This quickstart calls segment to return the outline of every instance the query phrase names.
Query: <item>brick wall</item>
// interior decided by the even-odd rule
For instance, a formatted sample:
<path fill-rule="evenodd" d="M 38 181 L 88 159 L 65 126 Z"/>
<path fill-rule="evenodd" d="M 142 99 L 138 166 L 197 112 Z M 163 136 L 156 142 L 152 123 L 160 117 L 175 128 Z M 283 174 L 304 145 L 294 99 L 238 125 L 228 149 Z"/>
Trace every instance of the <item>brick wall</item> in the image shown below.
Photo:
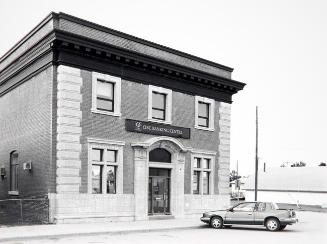
<path fill-rule="evenodd" d="M 142 142 L 154 136 L 151 135 L 127 132 L 125 129 L 125 119 L 130 119 L 147 121 L 148 101 L 148 86 L 143 84 L 122 80 L 122 99 L 121 109 L 122 117 L 117 117 L 91 113 L 92 100 L 92 76 L 91 72 L 83 70 L 82 73 L 83 82 L 82 93 L 82 134 L 81 139 L 82 147 L 81 192 L 87 193 L 87 180 L 88 171 L 86 137 L 100 138 L 120 141 L 124 141 L 126 144 L 124 148 L 124 193 L 129 194 L 133 193 L 134 172 L 133 163 L 133 150 L 129 143 L 138 142 Z M 219 137 L 219 101 L 215 105 L 215 132 L 199 130 L 194 128 L 194 111 L 195 101 L 193 96 L 173 91 L 172 100 L 173 105 L 172 118 L 172 125 L 191 128 L 191 139 L 179 139 L 184 146 L 203 150 L 218 151 Z M 191 182 L 190 173 L 191 175 L 190 154 L 189 152 L 186 158 L 185 173 L 185 195 L 190 193 Z M 215 187 L 214 192 L 218 194 L 218 158 L 217 154 L 214 171 L 215 177 Z"/>
<path fill-rule="evenodd" d="M 19 171 L 18 176 L 18 180 L 19 198 L 36 197 L 41 197 L 47 194 L 49 190 L 48 179 L 54 179 L 53 171 L 48 168 L 51 161 L 51 139 L 52 96 L 52 86 L 53 68 L 50 67 L 39 73 L 0 98 L 0 167 L 6 167 L 7 176 L 4 180 L 0 178 L 0 199 L 5 199 L 9 197 L 8 193 L 10 181 L 9 160 L 10 153 L 15 150 L 18 152 Z M 23 163 L 27 161 L 32 161 L 33 168 L 31 172 L 23 170 Z"/>

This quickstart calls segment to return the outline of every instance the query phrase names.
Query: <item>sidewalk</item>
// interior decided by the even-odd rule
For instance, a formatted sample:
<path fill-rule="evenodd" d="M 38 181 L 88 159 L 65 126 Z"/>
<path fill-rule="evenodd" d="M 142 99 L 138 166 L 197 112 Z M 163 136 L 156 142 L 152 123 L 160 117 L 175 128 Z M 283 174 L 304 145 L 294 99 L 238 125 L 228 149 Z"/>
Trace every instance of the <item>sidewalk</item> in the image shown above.
<path fill-rule="evenodd" d="M 142 232 L 177 230 L 190 229 L 197 228 L 204 225 L 198 218 L 193 218 L 191 219 L 180 219 L 158 220 L 123 222 L 90 223 L 72 224 L 42 225 L 18 226 L 9 227 L 5 226 L 0 227 L 0 242 L 38 239 L 60 237 L 64 237 L 82 235 L 86 236 L 90 235 L 107 234 L 124 234 Z"/>

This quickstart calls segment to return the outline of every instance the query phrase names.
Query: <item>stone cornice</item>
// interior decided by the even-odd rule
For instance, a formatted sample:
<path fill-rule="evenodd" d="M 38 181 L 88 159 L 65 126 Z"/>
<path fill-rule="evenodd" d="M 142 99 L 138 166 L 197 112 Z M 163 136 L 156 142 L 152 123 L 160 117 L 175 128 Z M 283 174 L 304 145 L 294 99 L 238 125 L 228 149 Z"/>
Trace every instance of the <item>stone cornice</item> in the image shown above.
<path fill-rule="evenodd" d="M 0 59 L 0 93 L 4 92 L 2 85 L 39 59 L 46 53 L 52 52 L 52 63 L 56 65 L 62 64 L 89 70 L 94 70 L 105 73 L 111 73 L 117 75 L 121 75 L 122 78 L 138 82 L 152 84 L 187 93 L 194 95 L 205 95 L 216 100 L 228 103 L 232 103 L 232 95 L 243 89 L 245 84 L 228 78 L 223 76 L 215 75 L 211 72 L 205 72 L 199 68 L 201 65 L 196 68 L 191 68 L 201 62 L 207 67 L 210 65 L 216 69 L 226 70 L 223 72 L 231 72 L 231 68 L 227 67 L 153 43 L 119 32 L 61 13 L 59 14 L 52 13 L 35 28 Z M 79 35 L 70 31 L 64 31 L 63 23 L 60 22 L 61 19 L 78 22 L 76 23 L 97 29 L 108 33 L 153 47 L 180 56 L 185 59 L 194 59 L 194 64 L 190 64 L 181 65 L 180 63 L 163 59 L 137 51 L 132 51 L 110 43 Z M 49 65 L 49 63 L 44 63 L 44 66 Z"/>
<path fill-rule="evenodd" d="M 184 57 L 188 59 L 195 60 L 202 63 L 231 72 L 233 71 L 233 68 L 214 62 L 193 55 L 171 48 L 137 37 L 100 25 L 80 18 L 60 12 L 58 13 L 53 13 L 56 19 L 61 20 L 66 20 L 72 23 L 78 24 L 92 29 L 101 31 L 127 40 L 142 44 L 146 46 L 152 47 L 156 49 L 165 51 L 168 53 L 175 54 L 178 56 Z M 60 22 L 59 27 L 60 29 Z"/>

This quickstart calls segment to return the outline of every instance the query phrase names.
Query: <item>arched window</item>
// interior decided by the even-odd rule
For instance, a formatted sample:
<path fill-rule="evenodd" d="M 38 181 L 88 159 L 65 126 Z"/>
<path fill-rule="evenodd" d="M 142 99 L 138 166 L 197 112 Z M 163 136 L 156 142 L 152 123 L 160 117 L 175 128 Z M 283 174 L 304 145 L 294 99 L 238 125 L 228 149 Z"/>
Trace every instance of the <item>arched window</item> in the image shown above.
<path fill-rule="evenodd" d="M 154 162 L 160 162 L 171 163 L 171 156 L 170 152 L 162 148 L 157 148 L 150 151 L 149 156 L 149 161 Z"/>
<path fill-rule="evenodd" d="M 18 166 L 19 168 L 18 159 L 18 155 L 17 151 L 14 151 L 10 153 L 10 191 L 18 191 Z"/>

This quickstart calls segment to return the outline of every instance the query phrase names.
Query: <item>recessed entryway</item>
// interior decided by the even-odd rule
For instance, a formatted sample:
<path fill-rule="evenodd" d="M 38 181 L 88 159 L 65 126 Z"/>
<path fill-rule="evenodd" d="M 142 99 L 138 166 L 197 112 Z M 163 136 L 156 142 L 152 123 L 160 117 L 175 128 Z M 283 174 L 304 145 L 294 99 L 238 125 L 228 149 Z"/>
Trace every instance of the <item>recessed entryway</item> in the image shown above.
<path fill-rule="evenodd" d="M 148 205 L 148 215 L 165 215 L 170 214 L 170 184 L 171 186 L 170 179 L 170 169 L 150 168 L 149 170 Z"/>

